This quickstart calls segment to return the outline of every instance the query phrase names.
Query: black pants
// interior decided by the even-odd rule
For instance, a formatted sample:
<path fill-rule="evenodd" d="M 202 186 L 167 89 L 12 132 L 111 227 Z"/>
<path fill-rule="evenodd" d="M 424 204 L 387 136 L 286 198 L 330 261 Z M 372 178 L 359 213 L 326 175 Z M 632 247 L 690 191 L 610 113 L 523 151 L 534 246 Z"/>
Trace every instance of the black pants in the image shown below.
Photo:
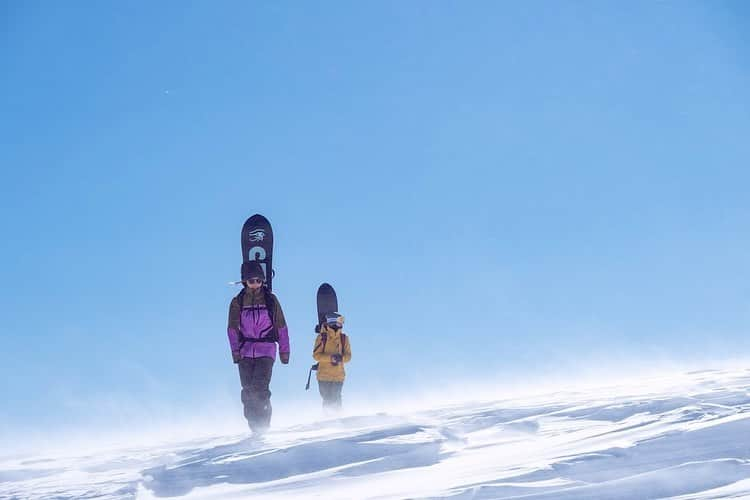
<path fill-rule="evenodd" d="M 248 422 L 249 427 L 255 432 L 261 432 L 269 427 L 272 413 L 272 408 L 270 400 L 271 394 L 269 388 L 274 360 L 268 356 L 258 358 L 242 358 L 239 362 L 239 371 L 242 388 L 241 397 L 244 408 L 244 415 Z"/>
<path fill-rule="evenodd" d="M 318 381 L 319 390 L 320 394 L 323 399 L 323 408 L 340 409 L 342 405 L 341 395 L 343 384 L 343 382 Z"/>

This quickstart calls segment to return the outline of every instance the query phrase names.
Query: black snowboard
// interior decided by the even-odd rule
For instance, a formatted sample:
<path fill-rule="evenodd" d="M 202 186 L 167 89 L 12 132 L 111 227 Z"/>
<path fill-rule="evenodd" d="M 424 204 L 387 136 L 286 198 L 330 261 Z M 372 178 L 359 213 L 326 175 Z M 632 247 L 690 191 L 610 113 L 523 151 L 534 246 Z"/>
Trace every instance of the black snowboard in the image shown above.
<path fill-rule="evenodd" d="M 272 290 L 272 279 L 274 274 L 272 265 L 273 249 L 273 232 L 269 221 L 263 215 L 256 214 L 247 219 L 243 226 L 241 236 L 242 255 L 243 263 L 255 260 L 260 262 L 266 277 L 266 285 L 269 290 Z"/>
<path fill-rule="evenodd" d="M 325 320 L 325 313 L 338 312 L 338 306 L 336 293 L 332 286 L 326 282 L 320 285 L 317 294 L 318 325 L 322 324 Z"/>

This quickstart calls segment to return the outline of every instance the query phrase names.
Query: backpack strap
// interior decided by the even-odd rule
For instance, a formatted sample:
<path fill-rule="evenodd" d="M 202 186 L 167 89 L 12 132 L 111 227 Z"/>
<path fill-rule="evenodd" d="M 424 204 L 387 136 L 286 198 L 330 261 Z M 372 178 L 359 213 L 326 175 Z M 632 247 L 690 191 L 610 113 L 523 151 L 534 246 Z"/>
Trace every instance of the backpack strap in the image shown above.
<path fill-rule="evenodd" d="M 321 346 L 321 353 L 325 352 L 325 348 L 327 343 L 327 332 L 323 331 L 321 334 L 321 343 L 318 345 Z"/>
<path fill-rule="evenodd" d="M 246 342 L 247 342 L 247 338 L 244 334 L 242 330 L 242 323 L 241 325 L 242 317 L 242 313 L 244 297 L 247 289 L 243 286 L 242 290 L 237 294 L 236 299 L 239 307 L 238 320 L 238 325 L 237 329 L 240 339 L 239 348 L 240 354 Z"/>
<path fill-rule="evenodd" d="M 269 288 L 264 286 L 264 299 L 266 304 L 266 308 L 271 322 L 271 331 L 269 337 L 269 341 L 278 342 L 279 338 L 278 330 L 275 323 L 275 317 L 276 301 Z"/>
<path fill-rule="evenodd" d="M 314 354 L 318 349 L 322 347 L 321 353 L 325 350 L 326 333 L 324 332 L 320 333 L 321 337 L 321 342 L 316 345 L 313 350 Z"/>

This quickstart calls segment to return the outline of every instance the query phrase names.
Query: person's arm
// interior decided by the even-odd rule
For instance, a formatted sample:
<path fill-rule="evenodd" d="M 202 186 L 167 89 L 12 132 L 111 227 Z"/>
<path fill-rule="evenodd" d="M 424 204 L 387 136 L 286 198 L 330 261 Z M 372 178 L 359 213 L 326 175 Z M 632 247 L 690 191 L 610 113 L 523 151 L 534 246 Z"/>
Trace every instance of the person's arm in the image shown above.
<path fill-rule="evenodd" d="M 344 341 L 342 347 L 343 354 L 342 359 L 344 363 L 348 363 L 351 359 L 352 354 L 351 351 L 350 339 L 349 335 L 343 335 Z"/>
<path fill-rule="evenodd" d="M 231 301 L 229 309 L 227 333 L 232 354 L 233 361 L 237 363 L 241 357 L 240 348 L 239 326 L 240 320 L 240 307 L 235 296 Z"/>
<path fill-rule="evenodd" d="M 278 298 L 274 295 L 272 295 L 274 302 L 274 321 L 278 334 L 279 353 L 282 364 L 286 364 L 289 362 L 290 350 L 290 342 L 288 333 L 288 329 L 282 309 Z"/>

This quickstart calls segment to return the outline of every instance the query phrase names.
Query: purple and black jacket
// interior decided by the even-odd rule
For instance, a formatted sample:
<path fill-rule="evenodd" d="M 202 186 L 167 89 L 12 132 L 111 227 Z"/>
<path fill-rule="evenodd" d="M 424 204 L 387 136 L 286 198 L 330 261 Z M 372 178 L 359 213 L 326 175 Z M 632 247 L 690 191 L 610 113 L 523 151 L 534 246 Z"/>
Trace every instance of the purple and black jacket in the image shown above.
<path fill-rule="evenodd" d="M 228 326 L 227 330 L 230 346 L 233 354 L 239 354 L 243 357 L 250 358 L 269 357 L 276 360 L 277 342 L 254 342 L 247 340 L 240 350 L 241 340 L 239 329 L 240 325 L 244 337 L 248 339 L 255 339 L 264 338 L 272 335 L 271 321 L 262 289 L 255 290 L 248 289 L 243 298 L 243 304 L 238 303 L 237 297 L 233 298 L 230 304 Z M 287 325 L 280 305 L 275 295 L 271 294 L 274 310 L 274 324 L 278 332 L 278 352 L 290 353 L 290 345 Z"/>

